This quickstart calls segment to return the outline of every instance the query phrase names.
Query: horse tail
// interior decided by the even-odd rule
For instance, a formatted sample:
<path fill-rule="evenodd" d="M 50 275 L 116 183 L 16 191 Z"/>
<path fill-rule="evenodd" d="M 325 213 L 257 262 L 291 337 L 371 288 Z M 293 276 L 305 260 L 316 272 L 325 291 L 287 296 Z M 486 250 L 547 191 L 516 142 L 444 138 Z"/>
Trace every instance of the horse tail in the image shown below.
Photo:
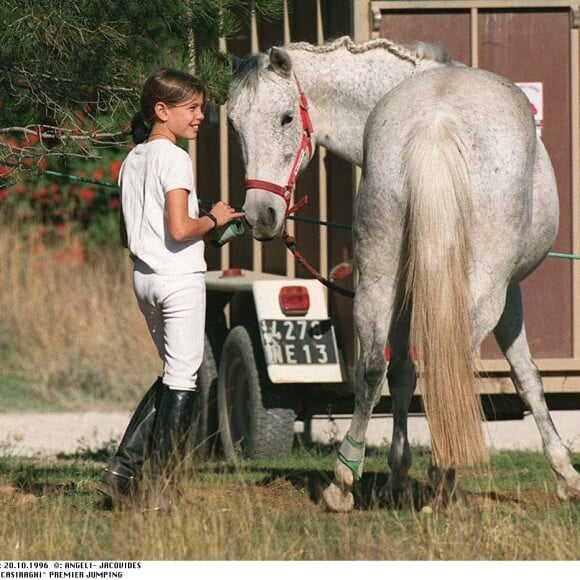
<path fill-rule="evenodd" d="M 408 256 L 405 297 L 412 305 L 411 339 L 418 352 L 421 392 L 431 435 L 433 463 L 442 468 L 476 464 L 488 459 L 482 431 L 483 412 L 476 386 L 471 322 L 469 312 L 469 289 L 468 270 L 471 251 L 470 237 L 472 213 L 471 185 L 463 153 L 464 146 L 451 115 L 442 114 L 417 121 L 412 129 L 403 154 L 405 186 L 409 195 L 409 209 L 407 225 Z"/>

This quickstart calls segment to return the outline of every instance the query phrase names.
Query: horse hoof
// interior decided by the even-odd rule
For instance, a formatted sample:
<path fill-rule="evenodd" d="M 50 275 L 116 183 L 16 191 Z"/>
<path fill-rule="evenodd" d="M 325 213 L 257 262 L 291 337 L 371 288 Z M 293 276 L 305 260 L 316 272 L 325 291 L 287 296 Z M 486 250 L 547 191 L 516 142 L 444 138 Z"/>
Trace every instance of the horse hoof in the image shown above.
<path fill-rule="evenodd" d="M 412 510 L 415 506 L 415 500 L 414 491 L 412 486 L 409 482 L 409 484 L 395 489 L 387 484 L 387 485 L 382 488 L 379 494 L 379 497 L 381 505 L 389 509 L 402 510 Z"/>
<path fill-rule="evenodd" d="M 562 478 L 557 478 L 557 483 L 556 492 L 559 499 L 566 501 L 580 499 L 580 477 L 576 477 L 572 482 L 566 480 Z"/>
<path fill-rule="evenodd" d="M 444 489 L 435 490 L 432 499 L 428 504 L 436 511 L 443 513 L 460 512 L 470 507 L 470 504 L 468 496 L 463 490 L 455 486 L 452 490 Z"/>
<path fill-rule="evenodd" d="M 352 493 L 343 489 L 334 483 L 331 483 L 324 491 L 322 495 L 323 502 L 328 511 L 339 513 L 344 513 L 352 511 L 354 507 L 354 497 Z"/>

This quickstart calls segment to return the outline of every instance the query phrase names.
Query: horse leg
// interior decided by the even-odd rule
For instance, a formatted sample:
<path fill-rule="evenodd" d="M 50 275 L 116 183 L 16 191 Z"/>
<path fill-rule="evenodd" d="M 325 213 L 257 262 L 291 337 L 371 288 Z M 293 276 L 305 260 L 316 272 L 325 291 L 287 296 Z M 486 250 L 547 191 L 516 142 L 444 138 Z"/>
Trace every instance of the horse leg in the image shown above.
<path fill-rule="evenodd" d="M 562 441 L 552 421 L 545 399 L 541 376 L 531 356 L 524 326 L 520 286 L 515 286 L 508 289 L 506 306 L 494 333 L 499 346 L 510 364 L 512 380 L 519 395 L 531 411 L 539 431 L 543 443 L 544 453 L 557 478 L 557 495 L 564 500 L 580 494 L 580 476 L 573 467 L 569 450 Z"/>
<path fill-rule="evenodd" d="M 354 302 L 354 319 L 360 343 L 361 352 L 355 373 L 355 391 L 354 412 L 349 429 L 339 449 L 339 454 L 334 466 L 334 479 L 323 492 L 323 500 L 329 510 L 336 512 L 348 512 L 354 508 L 354 497 L 351 491 L 355 481 L 362 477 L 365 449 L 365 437 L 372 411 L 379 399 L 385 376 L 386 362 L 384 354 L 392 310 L 392 290 L 376 279 L 369 285 L 365 284 L 361 275 Z"/>
<path fill-rule="evenodd" d="M 387 485 L 381 492 L 381 496 L 389 503 L 393 505 L 413 505 L 412 490 L 408 475 L 412 461 L 411 450 L 408 437 L 408 412 L 417 381 L 415 365 L 411 357 L 409 339 L 410 312 L 406 310 L 395 323 L 389 338 L 391 357 L 388 367 L 387 375 L 392 404 L 393 422 L 393 432 L 388 461 L 390 469 L 390 477 Z"/>

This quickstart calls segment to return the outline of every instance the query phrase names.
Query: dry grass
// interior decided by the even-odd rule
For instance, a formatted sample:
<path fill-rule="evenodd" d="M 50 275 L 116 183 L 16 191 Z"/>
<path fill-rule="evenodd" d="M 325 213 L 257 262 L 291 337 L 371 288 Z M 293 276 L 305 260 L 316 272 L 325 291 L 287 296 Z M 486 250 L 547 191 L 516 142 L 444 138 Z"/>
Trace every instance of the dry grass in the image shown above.
<path fill-rule="evenodd" d="M 127 254 L 115 249 L 106 250 L 87 261 L 83 259 L 82 250 L 72 242 L 67 248 L 57 247 L 48 248 L 32 240 L 24 241 L 15 229 L 5 225 L 0 230 L 0 243 L 2 291 L 0 295 L 0 340 L 9 344 L 9 356 L 3 368 L 23 373 L 34 386 L 39 397 L 49 400 L 61 398 L 64 406 L 72 399 L 77 407 L 84 397 L 89 401 L 102 399 L 129 400 L 154 378 L 159 369 L 159 362 L 132 290 L 132 269 Z"/>
<path fill-rule="evenodd" d="M 406 510 L 396 511 L 375 506 L 357 509 L 348 514 L 325 513 L 310 491 L 304 476 L 324 479 L 332 459 L 326 456 L 314 457 L 303 451 L 278 462 L 277 468 L 254 464 L 232 470 L 201 464 L 185 471 L 179 484 L 182 494 L 174 509 L 164 512 L 150 512 L 133 509 L 110 512 L 100 508 L 101 498 L 91 488 L 97 472 L 86 465 L 75 464 L 45 465 L 14 462 L 0 467 L 0 513 L 3 523 L 0 539 L 4 559 L 49 560 L 202 560 L 263 561 L 279 560 L 428 561 L 509 561 L 544 560 L 575 561 L 580 551 L 580 537 L 578 533 L 578 503 L 561 503 L 553 493 L 542 491 L 542 485 L 530 492 L 513 491 L 514 476 L 497 493 L 471 492 L 470 507 L 442 512 L 425 513 Z M 541 459 L 530 453 L 530 470 L 545 475 Z M 509 456 L 497 460 L 496 469 L 507 476 L 510 472 Z"/>

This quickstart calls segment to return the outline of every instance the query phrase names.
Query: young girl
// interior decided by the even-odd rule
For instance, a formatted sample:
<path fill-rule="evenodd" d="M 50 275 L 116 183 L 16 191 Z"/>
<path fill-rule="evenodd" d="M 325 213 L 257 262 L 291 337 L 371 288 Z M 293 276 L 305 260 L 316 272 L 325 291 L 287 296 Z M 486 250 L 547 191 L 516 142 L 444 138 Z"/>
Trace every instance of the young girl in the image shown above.
<path fill-rule="evenodd" d="M 144 396 L 133 415 L 118 449 L 101 478 L 97 489 L 114 499 L 135 499 L 139 490 L 144 460 L 149 457 L 152 481 L 158 487 L 166 487 L 170 475 L 181 455 L 186 432 L 191 423 L 196 396 L 196 379 L 203 355 L 205 319 L 204 236 L 212 230 L 244 215 L 222 202 L 215 204 L 210 212 L 200 217 L 196 193 L 194 188 L 192 163 L 188 153 L 176 145 L 177 139 L 195 140 L 204 116 L 205 87 L 195 77 L 175 70 L 163 69 L 153 74 L 144 84 L 141 96 L 141 111 L 133 119 L 133 136 L 136 144 L 123 163 L 119 178 L 122 211 L 121 237 L 134 262 L 134 291 L 163 364 L 163 373 Z M 168 502 L 162 494 L 152 496 L 157 508 Z"/>

